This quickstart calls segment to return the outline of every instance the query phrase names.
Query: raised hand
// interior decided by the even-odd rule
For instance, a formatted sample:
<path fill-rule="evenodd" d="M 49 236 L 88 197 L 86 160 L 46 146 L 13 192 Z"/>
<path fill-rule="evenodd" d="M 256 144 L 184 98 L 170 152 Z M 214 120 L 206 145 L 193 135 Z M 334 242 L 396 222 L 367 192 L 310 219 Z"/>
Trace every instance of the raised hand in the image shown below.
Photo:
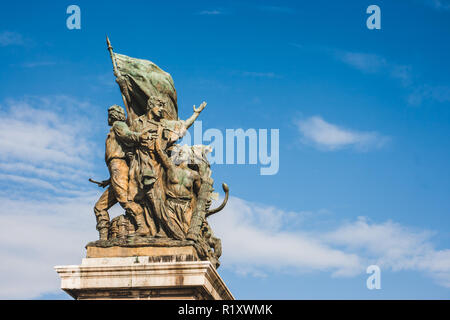
<path fill-rule="evenodd" d="M 202 102 L 202 103 L 197 109 L 195 105 L 194 104 L 193 109 L 195 113 L 199 113 L 205 108 L 207 103 L 206 102 Z"/>

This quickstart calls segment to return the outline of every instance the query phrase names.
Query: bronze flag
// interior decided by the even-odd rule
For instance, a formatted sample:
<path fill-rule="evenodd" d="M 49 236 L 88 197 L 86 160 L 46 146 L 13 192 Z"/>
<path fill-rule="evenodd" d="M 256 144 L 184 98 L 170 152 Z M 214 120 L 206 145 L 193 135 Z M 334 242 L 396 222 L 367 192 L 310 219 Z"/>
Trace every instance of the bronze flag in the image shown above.
<path fill-rule="evenodd" d="M 118 70 L 120 75 L 118 80 L 122 82 L 120 86 L 127 103 L 129 113 L 128 117 L 132 120 L 138 116 L 145 114 L 148 100 L 152 96 L 156 96 L 166 100 L 166 110 L 167 114 L 165 118 L 171 120 L 178 120 L 177 94 L 175 88 L 173 80 L 170 74 L 164 71 L 151 61 L 129 57 L 118 53 L 113 53 Z"/>

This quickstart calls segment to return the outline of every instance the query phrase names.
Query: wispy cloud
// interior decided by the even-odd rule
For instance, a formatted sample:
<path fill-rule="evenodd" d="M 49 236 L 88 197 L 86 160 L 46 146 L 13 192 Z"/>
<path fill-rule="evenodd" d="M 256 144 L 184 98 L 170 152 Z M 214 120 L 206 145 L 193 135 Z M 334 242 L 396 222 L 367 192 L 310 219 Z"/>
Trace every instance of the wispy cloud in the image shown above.
<path fill-rule="evenodd" d="M 326 271 L 336 275 L 353 275 L 359 273 L 362 269 L 361 261 L 357 255 L 349 254 L 322 243 L 319 239 L 302 232 L 284 231 L 287 225 L 304 218 L 303 214 L 287 213 L 272 207 L 257 205 L 235 197 L 230 199 L 229 203 L 224 211 L 211 218 L 211 223 L 217 236 L 221 237 L 224 249 L 223 266 L 232 267 L 239 273 L 248 272 L 258 275 L 262 275 L 269 270 L 294 269 L 301 272 L 320 271 Z"/>
<path fill-rule="evenodd" d="M 433 233 L 425 230 L 415 230 L 390 221 L 375 223 L 366 218 L 361 217 L 352 222 L 339 223 L 329 231 L 317 230 L 307 230 L 303 223 L 305 216 L 301 213 L 285 212 L 274 207 L 259 205 L 236 198 L 231 198 L 229 204 L 224 211 L 211 218 L 211 223 L 217 235 L 222 238 L 224 248 L 223 265 L 241 273 L 249 273 L 255 276 L 263 276 L 269 270 L 308 272 L 328 272 L 333 276 L 355 276 L 364 272 L 367 266 L 375 263 L 385 270 L 397 271 L 408 270 L 422 272 L 431 277 L 440 285 L 450 287 L 450 249 L 437 250 L 431 241 Z M 287 230 L 297 219 L 299 227 L 295 230 Z M 315 219 L 310 214 L 306 219 Z"/>
<path fill-rule="evenodd" d="M 91 191 L 86 191 L 87 178 L 91 171 L 94 157 L 102 158 L 102 148 L 93 142 L 92 132 L 94 127 L 90 118 L 84 115 L 95 107 L 88 102 L 67 96 L 42 96 L 5 100 L 0 105 L 0 116 L 3 122 L 0 132 L 0 208 L 0 223 L 4 229 L 0 236 L 0 284 L 0 298 L 35 298 L 47 292 L 60 292 L 58 276 L 53 269 L 55 265 L 79 263 L 84 254 L 84 245 L 89 241 L 97 239 L 95 227 L 95 218 L 92 208 L 102 188 L 97 190 L 93 185 Z M 110 213 L 117 214 L 118 207 Z"/>
<path fill-rule="evenodd" d="M 364 255 L 366 260 L 371 261 L 383 268 L 390 269 L 394 271 L 410 270 L 424 272 L 436 280 L 438 284 L 446 287 L 450 287 L 450 249 L 437 250 L 431 241 L 433 233 L 425 230 L 415 230 L 391 221 L 387 221 L 379 224 L 371 223 L 366 217 L 361 217 L 356 221 L 351 223 L 347 223 L 341 226 L 334 231 L 326 235 L 326 239 L 335 244 L 344 246 L 346 251 L 357 252 Z"/>
<path fill-rule="evenodd" d="M 398 271 L 407 270 L 422 272 L 431 277 L 440 285 L 450 287 L 450 249 L 437 250 L 432 241 L 433 233 L 425 230 L 414 230 L 391 221 L 376 224 L 365 218 L 359 218 L 352 222 L 338 223 L 327 231 L 316 228 L 307 228 L 308 221 L 324 217 L 322 212 L 286 212 L 275 207 L 252 203 L 232 196 L 224 211 L 211 217 L 210 222 L 216 235 L 222 239 L 223 246 L 222 267 L 240 273 L 263 278 L 269 272 L 322 272 L 334 277 L 353 277 L 362 274 L 368 265 L 377 264 L 384 270 Z M 0 223 L 4 229 L 0 236 L 0 256 L 2 260 L 0 267 L 0 298 L 33 298 L 43 294 L 60 292 L 58 278 L 53 269 L 53 265 L 79 264 L 85 253 L 84 244 L 97 238 L 92 207 L 98 195 L 94 192 L 90 193 L 84 192 L 75 198 L 52 197 L 36 200 L 0 197 Z M 122 212 L 117 205 L 111 212 L 112 217 Z"/>
<path fill-rule="evenodd" d="M 423 1 L 426 5 L 435 9 L 445 11 L 450 10 L 450 1 L 446 0 L 423 0 Z"/>
<path fill-rule="evenodd" d="M 92 167 L 91 162 L 92 158 L 98 154 L 92 154 L 93 145 L 89 140 L 91 131 L 86 129 L 91 121 L 86 117 L 79 115 L 84 108 L 92 107 L 89 103 L 64 96 L 53 96 L 49 97 L 30 97 L 22 99 L 9 99 L 0 104 L 0 116 L 4 122 L 0 130 L 0 180 L 12 182 L 9 187 L 26 188 L 33 186 L 50 190 L 57 191 L 59 187 L 61 192 L 70 191 L 66 188 L 60 188 L 62 182 L 68 183 L 77 181 L 88 174 Z"/>
<path fill-rule="evenodd" d="M 47 181 L 42 179 L 29 177 L 18 175 L 12 174 L 8 174 L 0 173 L 0 181 L 7 181 L 10 183 L 15 183 L 29 187 L 44 189 L 55 191 L 58 191 L 58 188 L 56 187 L 51 183 Z"/>
<path fill-rule="evenodd" d="M 427 100 L 443 103 L 450 101 L 450 86 L 446 85 L 432 85 L 419 83 L 418 78 L 414 76 L 413 71 L 411 66 L 394 63 L 378 55 L 365 53 L 353 52 L 349 52 L 334 50 L 334 55 L 337 59 L 350 66 L 364 73 L 373 74 L 380 74 L 387 75 L 400 82 L 403 87 L 409 92 L 407 96 L 407 102 L 412 105 L 419 105 Z"/>
<path fill-rule="evenodd" d="M 412 105 L 419 105 L 425 100 L 433 100 L 441 103 L 450 102 L 450 86 L 444 86 L 442 85 L 438 86 L 422 85 L 414 88 L 412 93 L 408 97 L 408 102 Z"/>
<path fill-rule="evenodd" d="M 337 59 L 358 70 L 365 73 L 380 73 L 387 74 L 393 78 L 400 80 L 404 86 L 411 84 L 412 79 L 411 66 L 397 64 L 389 62 L 384 58 L 378 55 L 374 54 L 355 52 L 351 52 L 339 51 L 335 50 L 335 55 Z"/>
<path fill-rule="evenodd" d="M 56 65 L 56 62 L 52 61 L 37 61 L 35 62 L 30 62 L 22 63 L 21 66 L 25 68 L 31 68 L 47 66 L 51 66 Z"/>
<path fill-rule="evenodd" d="M 281 6 L 269 6 L 265 5 L 267 6 L 259 6 L 258 9 L 265 12 L 276 13 L 292 14 L 295 13 L 295 10 L 289 7 Z"/>
<path fill-rule="evenodd" d="M 365 151 L 371 148 L 379 148 L 385 145 L 388 140 L 388 138 L 381 135 L 376 132 L 365 132 L 357 131 L 341 127 L 327 122 L 319 116 L 314 116 L 306 119 L 297 121 L 297 126 L 302 136 L 301 139 L 304 144 L 311 144 L 322 150 L 331 151 L 349 147 L 361 151 Z"/>
<path fill-rule="evenodd" d="M 377 55 L 351 52 L 341 52 L 337 55 L 342 61 L 355 68 L 365 72 L 373 73 L 381 71 L 381 69 L 387 65 L 386 60 Z"/>
<path fill-rule="evenodd" d="M 26 41 L 22 35 L 20 33 L 8 31 L 3 31 L 1 32 L 0 33 L 0 46 L 4 47 L 7 46 L 21 46 L 26 45 Z"/>
<path fill-rule="evenodd" d="M 252 10 L 258 10 L 262 12 L 276 14 L 294 14 L 295 10 L 292 8 L 284 6 L 280 6 L 260 5 L 262 6 L 257 6 L 255 9 L 253 6 Z M 230 13 L 229 9 L 219 8 L 214 8 L 212 9 L 208 9 L 197 12 L 196 14 L 203 15 L 224 15 Z"/>
<path fill-rule="evenodd" d="M 92 210 L 92 206 L 96 199 L 96 195 L 91 193 L 85 193 L 75 198 L 50 197 L 37 200 L 26 198 L 11 199 L 10 197 L 0 197 L 0 223 L 4 229 L 0 236 L 0 257 L 2 261 L 0 265 L 0 299 L 25 299 L 34 298 L 48 292 L 59 293 L 60 281 L 53 267 L 57 265 L 70 264 L 79 264 L 85 254 L 84 245 L 88 242 L 97 238 L 95 227 L 95 220 Z"/>
<path fill-rule="evenodd" d="M 400 81 L 403 86 L 407 87 L 411 85 L 415 79 L 414 80 L 413 68 L 409 65 L 396 63 L 378 54 L 353 51 L 347 51 L 335 48 L 332 48 L 324 46 L 312 46 L 294 42 L 290 42 L 289 45 L 294 47 L 304 52 L 326 55 L 359 71 L 365 74 L 379 74 L 386 75 L 398 81 Z"/>
<path fill-rule="evenodd" d="M 244 72 L 239 72 L 240 75 L 247 77 L 266 78 L 279 78 L 281 77 L 273 72 L 258 72 L 246 71 L 242 71 Z"/>
<path fill-rule="evenodd" d="M 7 100 L 1 114 L 4 124 L 0 130 L 0 147 L 3 151 L 0 157 L 4 159 L 18 160 L 36 163 L 42 161 L 53 163 L 68 163 L 82 165 L 86 164 L 83 158 L 83 154 L 89 154 L 89 146 L 87 141 L 79 136 L 84 127 L 83 122 L 77 121 L 76 116 L 69 122 L 66 121 L 68 117 L 64 118 L 62 114 L 58 114 L 58 111 L 66 110 L 67 104 L 77 103 L 79 101 L 73 101 L 66 97 L 58 96 L 50 99 L 34 98 L 28 98 L 24 100 Z M 42 108 L 45 103 L 49 104 L 48 107 Z M 40 109 L 35 107 L 41 105 Z"/>
<path fill-rule="evenodd" d="M 226 13 L 224 10 L 220 9 L 214 9 L 210 10 L 204 10 L 197 13 L 200 15 L 222 15 Z"/>

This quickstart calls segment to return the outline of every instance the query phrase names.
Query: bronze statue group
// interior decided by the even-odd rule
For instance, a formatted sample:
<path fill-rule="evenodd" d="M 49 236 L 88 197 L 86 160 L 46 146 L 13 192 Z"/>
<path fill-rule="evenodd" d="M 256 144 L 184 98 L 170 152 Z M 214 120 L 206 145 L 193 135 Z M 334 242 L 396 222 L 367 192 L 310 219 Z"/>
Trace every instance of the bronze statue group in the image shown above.
<path fill-rule="evenodd" d="M 124 109 L 116 104 L 108 108 L 108 123 L 111 127 L 106 140 L 105 160 L 110 174 L 110 179 L 96 183 L 103 188 L 108 186 L 95 205 L 94 210 L 101 241 L 111 241 L 129 238 L 143 237 L 149 239 L 168 239 L 193 242 L 200 258 L 208 259 L 218 266 L 221 253 L 220 239 L 214 237 L 206 217 L 222 209 L 228 197 L 228 187 L 223 184 L 226 195 L 224 203 L 217 210 L 209 210 L 214 194 L 210 166 L 206 156 L 212 150 L 207 146 L 201 145 L 189 146 L 185 145 L 181 146 L 174 142 L 183 137 L 205 107 L 207 103 L 202 103 L 187 120 L 175 120 L 166 113 L 168 101 L 165 97 L 151 96 L 147 102 L 146 112 L 131 121 L 127 119 Z M 111 220 L 108 211 L 117 202 L 126 212 Z"/>

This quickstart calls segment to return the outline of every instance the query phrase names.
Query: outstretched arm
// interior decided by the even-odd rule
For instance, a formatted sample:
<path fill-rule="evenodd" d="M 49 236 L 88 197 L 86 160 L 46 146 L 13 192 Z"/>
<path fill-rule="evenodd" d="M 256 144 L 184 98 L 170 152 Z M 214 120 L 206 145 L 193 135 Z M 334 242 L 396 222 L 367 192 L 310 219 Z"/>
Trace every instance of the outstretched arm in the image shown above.
<path fill-rule="evenodd" d="M 206 106 L 206 102 L 203 102 L 197 109 L 194 104 L 193 108 L 194 112 L 185 122 L 186 130 L 191 126 L 198 117 L 201 112 Z"/>
<path fill-rule="evenodd" d="M 139 138 L 141 134 L 137 132 L 131 131 L 126 123 L 122 121 L 115 121 L 112 127 L 116 136 L 125 144 L 128 146 L 132 146 L 138 143 L 139 142 Z"/>
<path fill-rule="evenodd" d="M 171 161 L 167 155 L 162 149 L 161 144 L 163 129 L 165 129 L 161 126 L 158 126 L 157 137 L 155 143 L 155 148 L 158 154 L 161 159 L 162 163 L 163 166 L 167 169 L 171 168 L 173 165 L 172 161 Z"/>

